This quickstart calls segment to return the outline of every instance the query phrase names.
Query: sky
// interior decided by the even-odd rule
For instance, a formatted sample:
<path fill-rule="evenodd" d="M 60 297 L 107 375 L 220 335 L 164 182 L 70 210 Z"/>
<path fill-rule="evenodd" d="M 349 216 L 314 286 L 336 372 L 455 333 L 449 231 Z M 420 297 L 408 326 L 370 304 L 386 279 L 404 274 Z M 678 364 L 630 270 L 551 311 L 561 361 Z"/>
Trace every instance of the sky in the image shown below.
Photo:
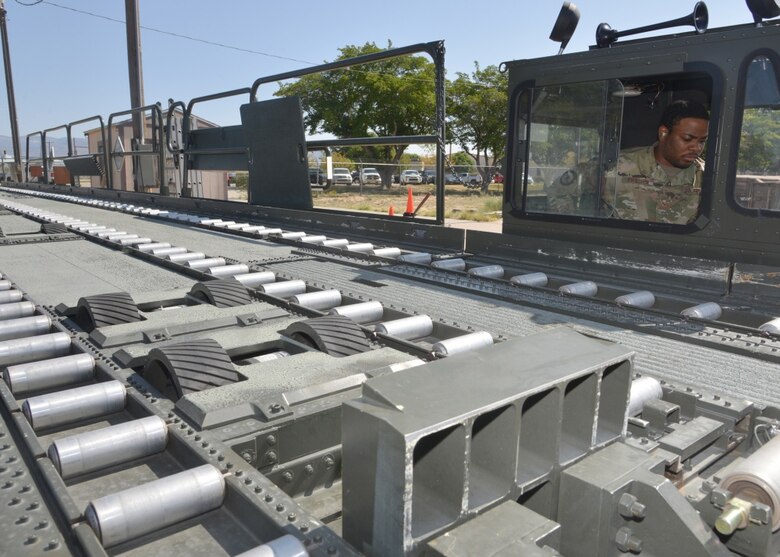
<path fill-rule="evenodd" d="M 170 98 L 187 102 L 192 98 L 249 86 L 260 77 L 320 64 L 338 57 L 340 47 L 373 42 L 383 48 L 390 40 L 394 47 L 443 40 L 446 48 L 445 63 L 448 77 L 453 78 L 456 72 L 472 72 L 476 60 L 482 67 L 508 61 L 556 54 L 559 46 L 548 38 L 563 1 L 553 0 L 447 0 L 396 0 L 392 2 L 337 0 L 331 2 L 247 0 L 139 0 L 145 105 L 160 101 L 166 107 Z M 125 27 L 125 3 L 121 0 L 5 0 L 13 77 L 22 150 L 27 134 L 93 116 L 128 110 L 130 104 Z M 584 51 L 595 42 L 596 25 L 606 21 L 614 29 L 623 30 L 681 17 L 691 12 L 695 1 L 665 0 L 579 0 L 580 24 L 565 52 Z M 740 0 L 708 0 L 710 29 L 753 21 L 745 2 Z M 194 112 L 220 125 L 240 124 L 239 107 L 248 96 L 199 104 Z M 0 87 L 0 135 L 11 135 L 5 79 Z M 274 83 L 260 89 L 260 98 L 269 98 L 276 89 Z"/>

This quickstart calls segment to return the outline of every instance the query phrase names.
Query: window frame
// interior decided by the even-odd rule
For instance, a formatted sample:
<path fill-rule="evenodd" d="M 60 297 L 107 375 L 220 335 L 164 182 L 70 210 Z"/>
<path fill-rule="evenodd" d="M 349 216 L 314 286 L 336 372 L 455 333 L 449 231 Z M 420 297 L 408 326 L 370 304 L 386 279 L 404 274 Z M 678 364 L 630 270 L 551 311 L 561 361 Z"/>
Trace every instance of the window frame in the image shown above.
<path fill-rule="evenodd" d="M 736 96 L 732 145 L 729 155 L 728 184 L 725 194 L 728 207 L 741 214 L 752 217 L 765 217 L 776 218 L 780 217 L 780 210 L 776 211 L 757 208 L 749 208 L 738 203 L 736 196 L 736 180 L 742 128 L 744 122 L 745 100 L 747 84 L 747 75 L 750 65 L 758 56 L 766 56 L 773 65 L 778 86 L 780 90 L 780 55 L 774 50 L 767 48 L 760 48 L 751 51 L 745 55 L 740 65 L 738 82 L 744 84 L 738 91 Z"/>
<path fill-rule="evenodd" d="M 710 98 L 710 119 L 708 147 L 705 158 L 705 168 L 697 218 L 691 223 L 677 224 L 613 218 L 609 217 L 537 212 L 527 210 L 527 181 L 530 144 L 530 125 L 526 125 L 525 136 L 521 139 L 518 135 L 518 119 L 521 114 L 520 103 L 523 92 L 537 90 L 536 79 L 522 81 L 511 91 L 509 99 L 508 154 L 505 182 L 511 185 L 505 189 L 504 200 L 512 216 L 526 220 L 592 225 L 601 227 L 662 232 L 666 233 L 687 234 L 702 230 L 709 223 L 713 202 L 713 190 L 715 186 L 717 138 L 720 132 L 720 120 L 722 100 L 723 78 L 718 67 L 708 62 L 685 63 L 681 71 L 671 74 L 644 74 L 628 73 L 601 77 L 592 81 L 613 79 L 628 80 L 639 78 L 648 79 L 674 76 L 684 80 L 686 75 L 700 74 L 710 79 L 711 90 L 706 92 Z M 521 182 L 517 182 L 515 174 L 520 164 L 524 164 L 526 170 Z M 574 80 L 570 82 L 555 82 L 560 86 L 583 82 Z M 520 195 L 520 204 L 516 201 Z"/>

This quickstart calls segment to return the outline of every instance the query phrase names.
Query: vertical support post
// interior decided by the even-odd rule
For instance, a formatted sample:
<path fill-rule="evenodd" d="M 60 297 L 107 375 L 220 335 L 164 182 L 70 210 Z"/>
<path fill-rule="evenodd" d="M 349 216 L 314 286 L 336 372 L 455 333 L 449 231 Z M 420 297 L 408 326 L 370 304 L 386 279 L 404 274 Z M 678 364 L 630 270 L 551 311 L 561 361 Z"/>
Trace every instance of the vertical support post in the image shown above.
<path fill-rule="evenodd" d="M 445 72 L 444 61 L 445 47 L 441 41 L 432 55 L 435 65 L 435 87 L 436 109 L 435 119 L 437 141 L 436 150 L 436 177 L 435 181 L 436 191 L 436 224 L 444 225 L 445 205 L 445 177 L 444 173 L 445 169 L 444 159 L 445 155 L 445 119 L 446 99 L 444 86 L 445 82 Z"/>
<path fill-rule="evenodd" d="M 140 38 L 139 16 L 137 0 L 125 0 L 127 47 L 131 108 L 140 108 L 144 105 L 143 83 Z M 131 150 L 138 150 L 137 144 L 143 143 L 143 121 L 144 115 L 140 111 L 132 114 L 133 134 L 135 142 L 131 142 Z M 140 191 L 140 186 L 137 177 L 137 157 L 133 156 L 133 174 L 135 191 Z"/>
<path fill-rule="evenodd" d="M 12 76 L 9 46 L 6 23 L 6 11 L 4 5 L 4 0 L 0 0 L 0 33 L 2 41 L 2 46 L 6 85 L 9 108 L 9 117 L 10 121 L 14 156 L 15 175 L 17 182 L 22 182 L 21 152 L 20 147 L 18 125 Z"/>

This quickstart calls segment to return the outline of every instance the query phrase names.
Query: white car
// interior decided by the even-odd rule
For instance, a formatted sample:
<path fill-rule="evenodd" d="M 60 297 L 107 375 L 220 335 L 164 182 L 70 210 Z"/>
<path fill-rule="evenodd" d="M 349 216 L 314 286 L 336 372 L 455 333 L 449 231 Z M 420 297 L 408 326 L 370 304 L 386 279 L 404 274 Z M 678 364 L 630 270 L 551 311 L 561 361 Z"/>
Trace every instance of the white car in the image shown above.
<path fill-rule="evenodd" d="M 340 185 L 352 185 L 352 176 L 350 171 L 346 168 L 333 168 L 333 184 Z"/>
<path fill-rule="evenodd" d="M 363 184 L 372 184 L 381 185 L 382 183 L 381 176 L 375 168 L 363 168 L 361 171 L 361 180 Z"/>
<path fill-rule="evenodd" d="M 419 184 L 423 183 L 422 178 L 418 171 L 414 170 L 404 170 L 400 176 L 400 185 L 415 184 Z"/>

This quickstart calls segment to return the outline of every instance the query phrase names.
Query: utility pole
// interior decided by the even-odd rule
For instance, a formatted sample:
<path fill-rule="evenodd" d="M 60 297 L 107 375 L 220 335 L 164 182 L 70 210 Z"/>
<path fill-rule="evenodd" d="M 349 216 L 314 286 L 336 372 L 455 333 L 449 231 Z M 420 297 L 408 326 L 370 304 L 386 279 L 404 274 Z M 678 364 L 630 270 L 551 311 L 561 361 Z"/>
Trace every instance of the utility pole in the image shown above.
<path fill-rule="evenodd" d="M 17 117 L 13 84 L 10 55 L 6 23 L 6 11 L 4 5 L 4 0 L 0 0 L 0 32 L 2 43 L 3 58 L 9 111 L 14 157 L 15 175 L 17 182 L 22 182 L 22 174 L 21 155 Z"/>
<path fill-rule="evenodd" d="M 137 0 L 125 0 L 127 47 L 131 108 L 138 108 L 144 106 L 143 82 L 140 39 L 139 13 Z M 136 151 L 139 145 L 143 142 L 144 132 L 144 115 L 140 112 L 132 114 L 133 134 L 135 141 L 131 142 L 131 150 Z M 134 178 L 134 190 L 139 191 L 141 187 L 138 183 L 136 169 L 138 165 L 134 164 L 133 174 Z M 137 162 L 138 157 L 133 155 L 133 161 Z"/>

